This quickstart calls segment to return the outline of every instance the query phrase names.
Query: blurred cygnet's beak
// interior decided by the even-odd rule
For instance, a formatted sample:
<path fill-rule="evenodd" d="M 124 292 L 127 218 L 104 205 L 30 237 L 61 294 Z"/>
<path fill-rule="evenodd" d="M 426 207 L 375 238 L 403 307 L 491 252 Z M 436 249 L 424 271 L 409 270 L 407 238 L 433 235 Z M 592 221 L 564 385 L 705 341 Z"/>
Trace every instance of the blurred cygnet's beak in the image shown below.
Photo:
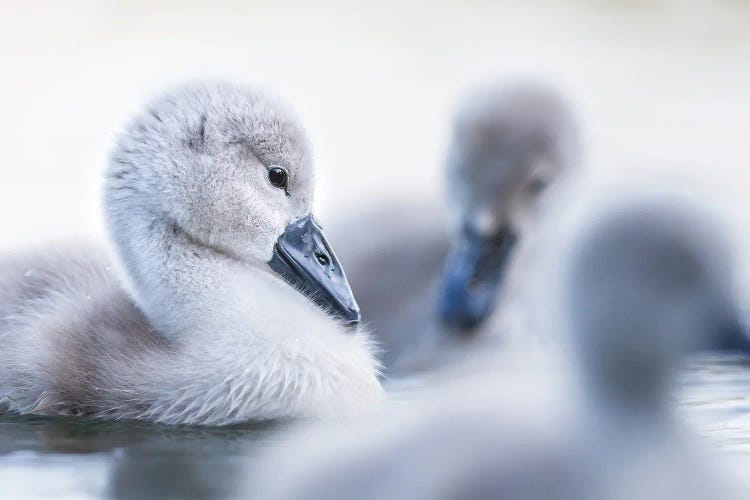
<path fill-rule="evenodd" d="M 438 316 L 445 327 L 467 333 L 478 327 L 492 312 L 508 261 L 517 239 L 514 232 L 506 226 L 489 235 L 481 235 L 467 224 L 464 228 L 460 243 L 446 261 L 438 302 Z"/>
<path fill-rule="evenodd" d="M 352 327 L 360 322 L 360 311 L 343 269 L 326 239 L 321 227 L 316 223 L 312 215 L 309 214 L 289 224 L 275 245 L 273 256 L 269 263 L 271 268 L 293 286 L 330 314 Z"/>

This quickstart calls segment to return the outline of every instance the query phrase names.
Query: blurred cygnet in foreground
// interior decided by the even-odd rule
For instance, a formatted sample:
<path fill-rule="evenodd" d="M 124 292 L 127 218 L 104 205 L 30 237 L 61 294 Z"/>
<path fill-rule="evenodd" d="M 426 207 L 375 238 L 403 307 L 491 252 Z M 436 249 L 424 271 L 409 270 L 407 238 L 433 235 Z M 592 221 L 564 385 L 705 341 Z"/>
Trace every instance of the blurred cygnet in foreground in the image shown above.
<path fill-rule="evenodd" d="M 429 404 L 412 403 L 406 413 L 360 423 L 349 430 L 311 428 L 302 433 L 260 471 L 266 482 L 265 499 L 318 499 L 341 498 L 374 499 L 550 499 L 581 500 L 734 498 L 721 477 L 681 432 L 671 414 L 669 388 L 681 359 L 724 329 L 737 327 L 731 259 L 712 223 L 695 210 L 663 201 L 631 200 L 611 208 L 576 232 L 550 284 L 557 280 L 557 292 L 571 371 L 551 363 L 540 386 L 514 374 L 488 380 L 485 374 L 468 379 Z M 539 390 L 564 379 L 567 390 Z"/>
<path fill-rule="evenodd" d="M 357 227 L 383 228 L 357 238 L 347 237 L 353 230 L 350 223 L 338 228 L 339 253 L 348 266 L 349 278 L 361 306 L 364 318 L 382 345 L 386 368 L 409 368 L 421 362 L 420 352 L 434 344 L 438 333 L 443 330 L 465 333 L 476 331 L 493 312 L 506 268 L 516 242 L 533 219 L 538 199 L 548 186 L 579 162 L 580 141 L 576 123 L 567 103 L 555 90 L 536 83 L 507 83 L 483 88 L 470 93 L 460 103 L 453 127 L 446 167 L 446 176 L 453 231 L 446 237 L 441 211 L 417 204 L 394 204 L 353 221 Z"/>

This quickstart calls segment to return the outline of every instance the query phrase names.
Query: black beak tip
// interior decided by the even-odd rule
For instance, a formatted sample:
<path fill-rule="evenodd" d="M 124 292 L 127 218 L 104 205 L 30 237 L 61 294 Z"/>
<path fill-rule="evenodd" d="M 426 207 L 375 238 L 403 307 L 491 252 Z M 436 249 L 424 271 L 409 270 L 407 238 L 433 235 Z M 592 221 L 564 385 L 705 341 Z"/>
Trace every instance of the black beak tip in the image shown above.
<path fill-rule="evenodd" d="M 348 309 L 342 316 L 341 314 L 340 317 L 346 327 L 350 327 L 353 328 L 358 326 L 361 321 L 361 316 L 359 308 Z"/>
<path fill-rule="evenodd" d="M 343 325 L 346 330 L 351 331 L 356 331 L 358 328 L 360 323 L 359 320 L 352 320 L 345 322 Z"/>
<path fill-rule="evenodd" d="M 465 309 L 457 310 L 454 307 L 449 310 L 441 308 L 439 315 L 440 324 L 446 329 L 462 335 L 470 335 L 474 333 L 486 318 L 485 314 L 477 315 Z"/>

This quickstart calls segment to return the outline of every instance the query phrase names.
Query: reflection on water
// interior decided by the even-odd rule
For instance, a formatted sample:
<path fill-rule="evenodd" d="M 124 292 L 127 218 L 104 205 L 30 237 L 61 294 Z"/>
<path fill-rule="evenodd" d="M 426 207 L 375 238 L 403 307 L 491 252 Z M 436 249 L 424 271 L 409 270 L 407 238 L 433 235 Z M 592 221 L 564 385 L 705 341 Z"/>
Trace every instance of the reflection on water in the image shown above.
<path fill-rule="evenodd" d="M 24 417 L 0 417 L 0 472 L 0 498 L 28 498 L 53 496 L 57 498 L 93 498 L 106 497 L 119 499 L 164 498 L 231 498 L 247 464 L 256 454 L 275 442 L 284 424 L 251 424 L 222 428 L 174 427 L 133 422 L 102 422 L 69 418 Z M 1 480 L 6 475 L 14 481 Z"/>
<path fill-rule="evenodd" d="M 285 439 L 287 424 L 251 424 L 222 428 L 174 427 L 136 422 L 102 422 L 70 418 L 22 417 L 0 417 L 0 498 L 32 498 L 53 496 L 57 498 L 113 498 L 117 499 L 168 498 L 218 499 L 235 497 L 240 487 L 245 492 L 247 478 L 254 459 L 262 452 Z M 683 373 L 678 394 L 681 415 L 712 445 L 742 458 L 742 463 L 750 463 L 750 358 L 730 355 L 707 355 L 693 360 Z M 403 390 L 407 397 L 420 389 L 413 379 L 402 389 L 397 383 L 390 386 L 395 390 Z"/>

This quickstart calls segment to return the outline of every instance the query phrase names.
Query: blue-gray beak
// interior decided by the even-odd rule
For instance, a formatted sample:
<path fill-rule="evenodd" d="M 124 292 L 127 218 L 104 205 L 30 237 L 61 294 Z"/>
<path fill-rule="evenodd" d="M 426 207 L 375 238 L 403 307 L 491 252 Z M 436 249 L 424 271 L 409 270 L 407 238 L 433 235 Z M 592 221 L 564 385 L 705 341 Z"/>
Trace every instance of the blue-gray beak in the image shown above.
<path fill-rule="evenodd" d="M 360 311 L 343 269 L 326 239 L 321 228 L 310 214 L 291 223 L 277 241 L 272 258 L 268 265 L 288 282 L 333 316 L 352 326 L 357 325 L 360 320 Z"/>
<path fill-rule="evenodd" d="M 478 327 L 492 312 L 509 258 L 517 240 L 514 232 L 504 227 L 494 234 L 489 236 L 481 235 L 467 225 L 463 231 L 461 242 L 447 260 L 444 268 L 443 279 L 438 299 L 438 313 L 442 324 L 450 329 L 468 333 Z"/>

